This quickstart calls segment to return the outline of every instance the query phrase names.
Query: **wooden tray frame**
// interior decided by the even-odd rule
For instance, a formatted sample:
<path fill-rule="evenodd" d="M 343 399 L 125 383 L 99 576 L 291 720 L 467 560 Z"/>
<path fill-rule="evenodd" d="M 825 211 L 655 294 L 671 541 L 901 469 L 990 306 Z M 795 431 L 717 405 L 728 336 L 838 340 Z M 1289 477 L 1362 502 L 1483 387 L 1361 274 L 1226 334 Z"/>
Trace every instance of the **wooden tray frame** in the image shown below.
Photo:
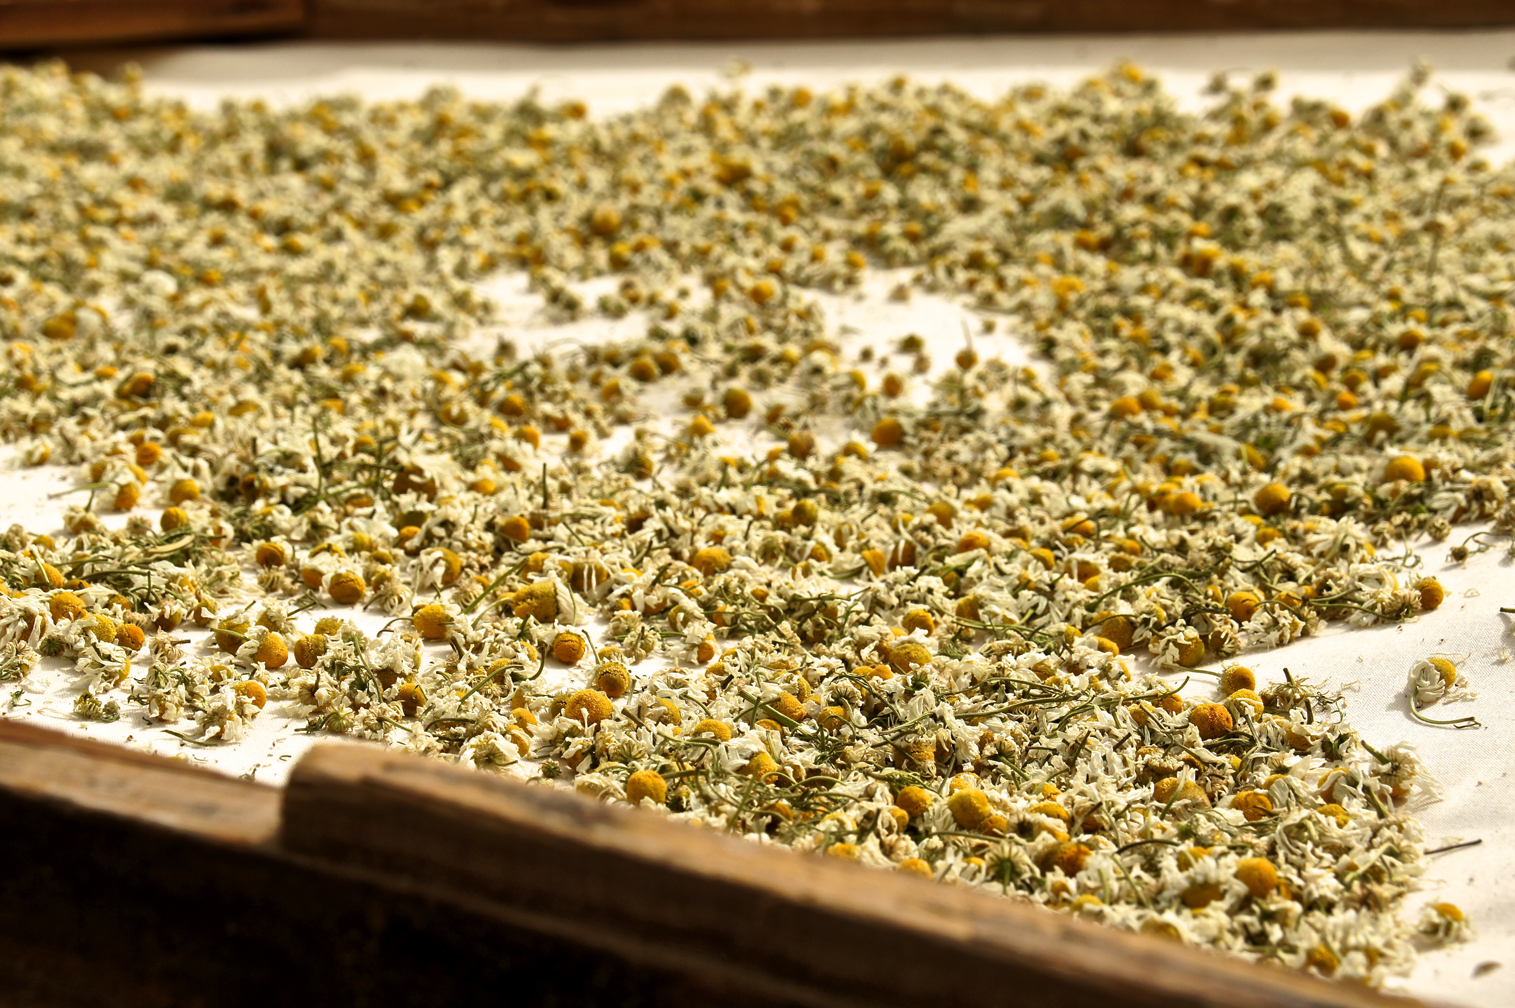
<path fill-rule="evenodd" d="M 827 38 L 996 33 L 1235 31 L 1266 29 L 1371 28 L 1463 28 L 1515 24 L 1515 5 L 1505 0 L 1041 0 L 0 0 L 0 49 L 95 43 L 279 34 L 325 40 L 394 40 L 447 39 L 471 41 L 570 42 L 649 40 Z"/>
<path fill-rule="evenodd" d="M 0 0 L 0 50 L 104 42 L 221 38 L 300 31 L 306 23 L 306 0 Z"/>
<path fill-rule="evenodd" d="M 318 38 L 452 38 L 566 42 L 591 40 L 754 39 L 1009 33 L 1071 33 L 1226 31 L 1331 28 L 1461 28 L 1515 23 L 1515 5 L 1503 0 L 1075 0 L 503 0 L 310 0 L 309 34 Z M 416 14 L 424 5 L 424 23 Z"/>
<path fill-rule="evenodd" d="M 995 896 L 742 841 L 546 786 L 530 786 L 368 745 L 328 743 L 309 750 L 281 790 L 14 721 L 0 721 L 0 1002 L 8 1006 L 258 1006 L 303 999 L 317 1004 L 438 1005 L 484 996 L 501 1004 L 811 1008 L 1034 1005 L 1040 1008 L 1387 1008 L 1412 1002 L 1096 925 Z"/>

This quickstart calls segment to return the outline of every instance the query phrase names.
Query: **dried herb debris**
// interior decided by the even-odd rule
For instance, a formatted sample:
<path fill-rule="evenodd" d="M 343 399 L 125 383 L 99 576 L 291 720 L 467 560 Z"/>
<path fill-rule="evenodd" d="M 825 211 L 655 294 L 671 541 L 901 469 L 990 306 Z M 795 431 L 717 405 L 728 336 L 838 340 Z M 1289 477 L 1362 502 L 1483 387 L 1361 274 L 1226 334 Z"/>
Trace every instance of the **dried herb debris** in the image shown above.
<path fill-rule="evenodd" d="M 1491 131 L 1462 95 L 1424 100 L 1424 68 L 1361 117 L 1308 99 L 1275 104 L 1266 75 L 1241 87 L 1219 77 L 1208 112 L 1186 115 L 1140 69 L 1122 65 L 1067 92 L 1027 85 L 989 103 L 947 86 L 692 95 L 675 87 L 651 108 L 599 120 L 581 105 L 485 104 L 441 88 L 414 102 L 323 101 L 290 110 L 232 101 L 210 114 L 50 65 L 0 71 L 0 428 L 30 463 L 72 466 L 80 481 L 62 541 L 13 527 L 0 543 L 0 680 L 24 680 L 44 657 L 73 662 L 82 717 L 145 716 L 200 744 L 232 743 L 275 703 L 316 731 L 368 738 L 489 768 L 514 768 L 753 838 L 1022 897 L 1115 924 L 1374 983 L 1409 966 L 1414 945 L 1458 940 L 1468 925 L 1450 905 L 1412 926 L 1395 915 L 1426 859 L 1405 799 L 1425 778 L 1411 746 L 1373 748 L 1342 721 L 1337 700 L 1299 677 L 1262 689 L 1244 666 L 1226 665 L 1214 700 L 1196 702 L 1149 668 L 1184 669 L 1287 643 L 1333 620 L 1368 626 L 1438 608 L 1445 590 L 1414 571 L 1413 540 L 1491 522 L 1482 550 L 1513 526 L 1509 237 L 1515 176 L 1475 157 Z M 953 294 L 986 317 L 937 380 L 920 335 L 870 333 L 861 349 L 831 333 L 811 291 L 847 291 L 882 266 L 909 269 L 912 288 Z M 523 354 L 479 284 L 505 270 L 524 270 L 552 318 L 645 317 L 639 337 Z M 1016 368 L 978 350 L 1004 332 L 1032 343 L 1046 367 Z M 394 617 L 376 634 L 343 615 L 353 605 Z"/>

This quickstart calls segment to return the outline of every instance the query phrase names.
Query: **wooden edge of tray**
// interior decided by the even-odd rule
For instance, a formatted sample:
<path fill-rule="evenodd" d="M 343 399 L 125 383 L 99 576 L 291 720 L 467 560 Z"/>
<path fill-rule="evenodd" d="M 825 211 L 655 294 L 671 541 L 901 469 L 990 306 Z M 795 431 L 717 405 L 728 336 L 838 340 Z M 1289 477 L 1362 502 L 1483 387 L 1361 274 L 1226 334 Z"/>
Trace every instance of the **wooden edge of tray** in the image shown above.
<path fill-rule="evenodd" d="M 1267 29 L 1368 28 L 1457 28 L 1515 23 L 1515 12 L 1505 0 L 1293 0 L 856 0 L 516 0 L 507 4 L 488 0 L 312 0 L 308 34 L 314 38 L 337 39 L 422 38 L 568 42 L 604 40 L 806 38 L 1001 33 L 1228 31 Z"/>
<path fill-rule="evenodd" d="M 0 719 L 0 793 L 70 806 L 78 810 L 140 821 L 162 828 L 193 834 L 215 843 L 244 846 L 273 843 L 279 831 L 280 793 L 276 788 L 228 777 L 190 764 L 35 726 L 23 721 Z"/>
<path fill-rule="evenodd" d="M 624 962 L 492 906 L 476 910 L 439 894 L 421 892 L 403 878 L 359 877 L 344 865 L 283 851 L 279 844 L 280 795 L 276 789 L 0 718 L 0 1002 L 9 1008 L 260 1008 L 292 1002 L 391 1008 L 431 1008 L 479 1001 L 626 1008 L 707 1008 L 717 996 L 726 1008 L 778 1008 L 743 998 L 742 991 L 699 985 L 664 962 Z"/>
<path fill-rule="evenodd" d="M 1118 1004 L 1132 1008 L 1401 1008 L 1413 1002 L 1108 928 L 989 895 L 733 838 L 547 786 L 529 785 L 369 745 L 326 742 L 305 754 L 282 790 L 21 722 L 0 719 L 0 967 L 0 985 L 18 1005 L 198 1005 L 213 990 L 217 1007 L 264 1005 L 305 984 L 331 984 L 367 1004 L 430 1005 L 505 986 L 523 998 L 585 1005 L 738 1006 L 940 1006 L 1030 1003 L 1049 1008 Z"/>
<path fill-rule="evenodd" d="M 450 40 L 565 43 L 607 41 L 796 39 L 1000 33 L 1106 33 L 1342 29 L 1455 29 L 1515 24 L 1515 8 L 1505 0 L 1237 0 L 303 0 L 0 0 L 0 49 L 284 33 L 317 40 Z"/>
<path fill-rule="evenodd" d="M 0 50 L 67 44 L 223 37 L 297 30 L 305 24 L 305 0 L 0 0 Z"/>
<path fill-rule="evenodd" d="M 313 747 L 298 763 L 283 796 L 282 849 L 350 871 L 396 880 L 488 910 L 493 908 L 627 960 L 674 962 L 684 971 L 781 1001 L 819 1005 L 981 1005 L 1003 1003 L 1007 997 L 1044 1006 L 1216 1006 L 1220 1008 L 1355 1008 L 1408 1004 L 1406 1000 L 1109 928 L 985 894 L 750 842 L 666 820 L 648 811 L 610 806 L 560 789 L 525 784 L 406 754 L 352 743 Z"/>

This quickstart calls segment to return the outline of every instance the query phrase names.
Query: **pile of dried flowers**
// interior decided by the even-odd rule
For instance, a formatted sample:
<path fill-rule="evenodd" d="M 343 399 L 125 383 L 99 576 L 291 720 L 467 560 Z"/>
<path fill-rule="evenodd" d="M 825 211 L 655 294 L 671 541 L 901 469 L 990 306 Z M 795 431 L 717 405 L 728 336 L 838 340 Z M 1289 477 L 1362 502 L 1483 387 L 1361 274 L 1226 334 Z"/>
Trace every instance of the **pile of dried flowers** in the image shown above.
<path fill-rule="evenodd" d="M 1214 701 L 1186 699 L 1133 655 L 1172 671 L 1287 643 L 1334 619 L 1362 625 L 1410 618 L 1443 602 L 1442 586 L 1412 573 L 1411 541 L 1474 520 L 1512 526 L 1511 174 L 1474 158 L 1490 131 L 1461 95 L 1423 103 L 1424 70 L 1358 118 L 1323 102 L 1273 103 L 1266 75 L 1240 88 L 1218 79 L 1210 111 L 1189 116 L 1136 68 L 1122 65 L 1065 93 L 1030 85 L 988 102 L 946 86 L 665 96 L 649 109 L 597 121 L 581 105 L 486 104 L 440 89 L 411 104 L 336 99 L 287 110 L 234 101 L 209 114 L 51 65 L 0 71 L 0 428 L 30 463 L 71 465 L 82 479 L 61 540 L 11 528 L 0 552 L 0 679 L 23 680 L 44 655 L 73 663 L 83 718 L 140 717 L 229 743 L 274 700 L 314 730 L 540 775 L 754 838 L 1023 897 L 1120 925 L 1374 982 L 1409 965 L 1413 943 L 1457 940 L 1467 925 L 1449 904 L 1412 926 L 1394 912 L 1425 863 L 1424 843 L 1402 804 L 1423 776 L 1410 746 L 1373 748 L 1340 719 L 1338 701 L 1300 678 L 1262 689 L 1244 666 L 1226 665 Z M 911 398 L 933 368 L 920 336 L 873 333 L 859 350 L 836 338 L 807 289 L 847 290 L 876 266 L 909 267 L 914 287 L 955 294 L 1042 353 L 1045 371 L 1011 367 L 964 344 L 946 373 Z M 520 356 L 477 284 L 502 269 L 526 270 L 553 317 L 645 314 L 643 336 Z M 343 616 L 352 605 L 395 617 L 377 634 Z"/>

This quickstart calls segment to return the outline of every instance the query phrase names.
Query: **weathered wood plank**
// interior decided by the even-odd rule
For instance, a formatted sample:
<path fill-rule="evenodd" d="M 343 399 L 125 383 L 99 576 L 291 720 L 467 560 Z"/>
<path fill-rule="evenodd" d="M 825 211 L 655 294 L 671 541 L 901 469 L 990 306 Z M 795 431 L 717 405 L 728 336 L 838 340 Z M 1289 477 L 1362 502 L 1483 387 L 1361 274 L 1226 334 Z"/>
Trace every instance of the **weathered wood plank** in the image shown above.
<path fill-rule="evenodd" d="M 201 38 L 297 31 L 316 39 L 436 39 L 561 42 L 632 40 L 826 38 L 1002 33 L 1229 31 L 1332 28 L 1459 28 L 1515 24 L 1515 6 L 1503 0 L 1271 0 L 306 0 L 0 0 L 0 49 L 91 42 Z"/>
<path fill-rule="evenodd" d="M 333 745 L 312 749 L 297 766 L 285 793 L 282 842 L 287 851 L 447 897 L 486 913 L 495 912 L 626 960 L 674 963 L 690 976 L 776 999 L 818 1005 L 968 1005 L 1002 1004 L 1008 996 L 1047 1008 L 1119 1004 L 1133 1008 L 1350 1008 L 1404 1004 L 1356 987 L 1337 985 L 1099 926 L 994 897 L 744 842 L 677 824 L 642 811 L 606 806 L 560 790 L 505 781 L 440 763 L 366 747 Z"/>
<path fill-rule="evenodd" d="M 272 842 L 278 833 L 280 793 L 274 788 L 234 779 L 180 762 L 41 728 L 21 721 L 0 720 L 0 786 L 14 795 L 30 797 L 191 833 L 211 841 L 247 846 Z"/>
<path fill-rule="evenodd" d="M 317 38 L 412 39 L 416 38 L 530 41 L 789 38 L 988 33 L 1222 31 L 1262 29 L 1464 27 L 1515 23 L 1515 6 L 1503 0 L 1447 0 L 1438 4 L 1414 0 L 427 0 L 313 0 L 309 32 Z"/>
<path fill-rule="evenodd" d="M 13 49 L 73 43 L 220 37 L 293 30 L 304 22 L 303 0 L 0 0 L 0 48 Z"/>
<path fill-rule="evenodd" d="M 0 721 L 0 905 L 0 989 L 17 1005 L 265 1005 L 291 990 L 342 990 L 354 1004 L 433 1004 L 503 988 L 535 1001 L 591 1005 L 826 1005 L 994 1005 L 1011 997 L 1051 1008 L 1117 1003 L 1138 1008 L 1378 1008 L 1404 1002 L 1096 926 L 989 896 L 746 843 L 550 788 L 530 787 L 367 746 L 323 745 L 303 758 L 286 792 L 24 724 Z"/>
<path fill-rule="evenodd" d="M 0 720 L 0 1003 L 9 1008 L 260 1008 L 291 1003 L 429 1008 L 474 1003 L 635 1008 L 707 1008 L 717 997 L 725 1008 L 760 1008 L 751 1001 L 697 984 L 664 961 L 632 962 L 434 894 L 416 892 L 378 878 L 354 878 L 327 862 L 289 855 L 265 839 L 278 811 L 265 786 L 205 774 L 182 764 Z"/>

